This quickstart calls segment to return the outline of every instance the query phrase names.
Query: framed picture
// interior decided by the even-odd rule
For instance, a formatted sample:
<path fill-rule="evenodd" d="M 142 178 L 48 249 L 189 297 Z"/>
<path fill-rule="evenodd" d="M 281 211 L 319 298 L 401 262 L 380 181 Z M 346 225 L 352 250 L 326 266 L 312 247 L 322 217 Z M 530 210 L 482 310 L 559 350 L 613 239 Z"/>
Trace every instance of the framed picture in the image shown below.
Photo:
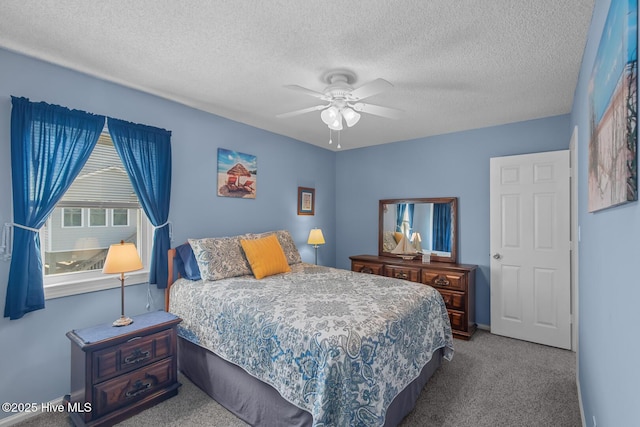
<path fill-rule="evenodd" d="M 637 200 L 637 91 L 637 0 L 612 0 L 598 49 L 589 85 L 590 123 L 590 137 L 588 151 L 588 211 L 593 212 L 624 203 Z"/>
<path fill-rule="evenodd" d="M 315 189 L 311 188 L 302 187 L 298 187 L 298 215 L 314 215 L 315 197 Z"/>
<path fill-rule="evenodd" d="M 256 156 L 225 149 L 218 147 L 218 172 L 217 195 L 223 197 L 227 197 L 255 199 L 257 186 L 257 160 Z"/>

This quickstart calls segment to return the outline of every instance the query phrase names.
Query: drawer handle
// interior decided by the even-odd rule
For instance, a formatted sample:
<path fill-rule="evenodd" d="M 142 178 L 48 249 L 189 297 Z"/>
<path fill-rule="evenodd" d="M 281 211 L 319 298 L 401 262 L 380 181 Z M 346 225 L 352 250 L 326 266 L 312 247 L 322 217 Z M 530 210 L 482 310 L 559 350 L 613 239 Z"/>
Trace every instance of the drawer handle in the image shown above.
<path fill-rule="evenodd" d="M 150 356 L 150 352 L 148 351 L 142 351 L 138 348 L 136 348 L 131 354 L 131 355 L 125 358 L 124 361 L 125 364 L 135 364 L 143 361 L 149 358 Z"/>
<path fill-rule="evenodd" d="M 439 276 L 434 282 L 437 286 L 449 286 L 451 282 L 444 277 Z"/>
<path fill-rule="evenodd" d="M 405 272 L 398 272 L 395 274 L 395 278 L 402 279 L 406 279 L 408 278 L 408 274 Z"/>
<path fill-rule="evenodd" d="M 363 267 L 360 271 L 361 273 L 372 274 L 373 274 L 373 270 L 371 268 L 367 267 Z"/>
<path fill-rule="evenodd" d="M 451 296 L 448 295 L 443 298 L 443 299 L 446 305 L 451 305 Z"/>
<path fill-rule="evenodd" d="M 152 387 L 153 383 L 152 381 L 144 382 L 144 384 L 141 380 L 137 380 L 134 384 L 132 389 L 126 392 L 125 395 L 126 398 L 132 398 L 137 396 L 142 393 L 143 393 Z"/>

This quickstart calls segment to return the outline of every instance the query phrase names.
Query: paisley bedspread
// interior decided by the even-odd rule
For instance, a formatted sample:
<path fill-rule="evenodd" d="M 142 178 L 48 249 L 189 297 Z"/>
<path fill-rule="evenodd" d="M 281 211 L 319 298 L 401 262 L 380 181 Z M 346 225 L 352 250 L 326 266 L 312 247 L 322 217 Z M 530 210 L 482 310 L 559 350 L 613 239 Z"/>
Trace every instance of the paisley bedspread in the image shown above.
<path fill-rule="evenodd" d="M 312 414 L 314 426 L 380 426 L 384 424 L 386 409 L 397 394 L 416 378 L 437 349 L 445 347 L 445 359 L 451 360 L 453 353 L 453 339 L 445 305 L 439 293 L 431 287 L 406 281 L 301 263 L 291 266 L 293 271 L 257 280 L 252 276 L 235 277 L 212 282 L 180 280 L 171 287 L 170 311 L 183 319 L 180 330 L 181 335 L 239 366 L 253 376 L 271 385 L 287 400 Z"/>

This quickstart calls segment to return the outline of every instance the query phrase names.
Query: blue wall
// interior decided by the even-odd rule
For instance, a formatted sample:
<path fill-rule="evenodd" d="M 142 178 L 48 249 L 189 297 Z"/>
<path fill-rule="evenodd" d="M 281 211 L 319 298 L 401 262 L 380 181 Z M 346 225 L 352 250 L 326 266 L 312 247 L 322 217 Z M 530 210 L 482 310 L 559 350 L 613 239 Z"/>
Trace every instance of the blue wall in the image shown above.
<path fill-rule="evenodd" d="M 335 154 L 330 151 L 186 107 L 172 102 L 0 49 L 0 224 L 11 221 L 10 127 L 11 95 L 19 96 L 172 130 L 173 176 L 170 219 L 173 223 L 175 246 L 190 237 L 218 236 L 285 228 L 290 230 L 304 260 L 313 263 L 314 251 L 306 242 L 310 228 L 318 226 L 326 233 L 328 243 L 319 250 L 319 263 L 333 266 L 335 261 L 335 195 Z M 46 301 L 46 309 L 31 313 L 19 320 L 0 319 L 0 402 L 46 402 L 60 397 L 69 392 L 70 370 L 70 343 L 64 334 L 69 330 L 114 320 L 120 313 L 119 289 L 114 289 Z M 257 197 L 253 201 L 218 197 L 216 191 L 218 146 L 255 155 L 258 161 Z M 126 287 L 126 312 L 131 315 L 145 312 L 147 284 Z M 297 216 L 297 186 L 316 188 L 316 215 L 312 216 Z M 4 308 L 9 262 L 0 260 L 0 306 Z M 152 286 L 152 310 L 164 308 L 163 293 Z M 12 415 L 0 412 L 0 418 Z"/>
<path fill-rule="evenodd" d="M 578 126 L 580 254 L 579 269 L 579 382 L 587 426 L 591 426 L 595 415 L 598 425 L 611 426 L 633 425 L 637 420 L 640 342 L 635 337 L 640 289 L 635 268 L 640 256 L 640 205 L 636 202 L 593 214 L 587 213 L 588 83 L 610 0 L 597 0 L 571 116 L 561 116 L 335 153 L 285 138 L 35 60 L 0 50 L 0 224 L 10 220 L 9 95 L 17 95 L 173 130 L 173 192 L 170 218 L 174 223 L 175 245 L 190 237 L 231 234 L 279 228 L 290 228 L 305 261 L 313 261 L 313 250 L 305 244 L 308 230 L 316 225 L 324 229 L 327 242 L 319 251 L 320 263 L 349 269 L 349 255 L 377 252 L 377 211 L 379 198 L 454 196 L 459 197 L 460 262 L 479 265 L 476 302 L 477 322 L 489 325 L 489 157 L 566 149 L 573 126 Z M 63 396 L 69 389 L 69 344 L 64 334 L 69 330 L 112 320 L 119 313 L 117 289 L 46 301 L 48 307 L 16 321 L 0 320 L 0 400 L 17 402 L 46 401 Z M 251 201 L 215 197 L 215 157 L 218 146 L 258 155 L 258 199 Z M 296 186 L 316 187 L 317 204 L 315 217 L 296 216 Z M 146 285 L 127 287 L 127 312 L 134 314 L 146 310 Z M 0 260 L 0 304 L 4 305 L 9 263 Z M 153 310 L 163 307 L 162 294 L 152 287 Z"/>
<path fill-rule="evenodd" d="M 579 381 L 586 424 L 591 427 L 595 416 L 598 426 L 640 426 L 638 407 L 640 400 L 640 370 L 638 363 L 640 352 L 640 343 L 637 331 L 640 295 L 640 281 L 638 277 L 638 264 L 640 260 L 640 204 L 635 202 L 593 213 L 587 213 L 587 179 L 589 124 L 588 87 L 595 58 L 610 4 L 610 0 L 596 0 L 595 7 L 576 91 L 571 119 L 572 126 L 578 126 L 579 206 L 579 222 L 581 230 L 581 240 L 579 244 Z"/>
<path fill-rule="evenodd" d="M 459 225 L 459 243 L 458 262 L 479 265 L 476 277 L 476 322 L 482 325 L 490 325 L 489 255 L 490 251 L 489 218 L 489 159 L 493 157 L 568 149 L 570 136 L 569 115 L 559 116 L 408 141 L 340 152 L 337 156 L 336 197 L 337 214 L 336 219 L 337 267 L 350 269 L 349 255 L 378 253 L 378 199 L 413 197 L 458 197 Z"/>

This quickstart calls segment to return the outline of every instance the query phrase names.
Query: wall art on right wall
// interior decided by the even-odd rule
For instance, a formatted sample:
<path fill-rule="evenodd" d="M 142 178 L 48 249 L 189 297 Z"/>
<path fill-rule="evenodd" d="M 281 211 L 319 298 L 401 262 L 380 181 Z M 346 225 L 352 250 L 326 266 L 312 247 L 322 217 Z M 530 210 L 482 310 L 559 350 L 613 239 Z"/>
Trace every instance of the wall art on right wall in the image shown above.
<path fill-rule="evenodd" d="M 637 28 L 638 21 L 637 0 L 612 0 L 597 54 L 589 86 L 590 118 L 589 162 L 588 167 L 588 211 L 593 212 L 638 199 L 637 178 Z"/>

